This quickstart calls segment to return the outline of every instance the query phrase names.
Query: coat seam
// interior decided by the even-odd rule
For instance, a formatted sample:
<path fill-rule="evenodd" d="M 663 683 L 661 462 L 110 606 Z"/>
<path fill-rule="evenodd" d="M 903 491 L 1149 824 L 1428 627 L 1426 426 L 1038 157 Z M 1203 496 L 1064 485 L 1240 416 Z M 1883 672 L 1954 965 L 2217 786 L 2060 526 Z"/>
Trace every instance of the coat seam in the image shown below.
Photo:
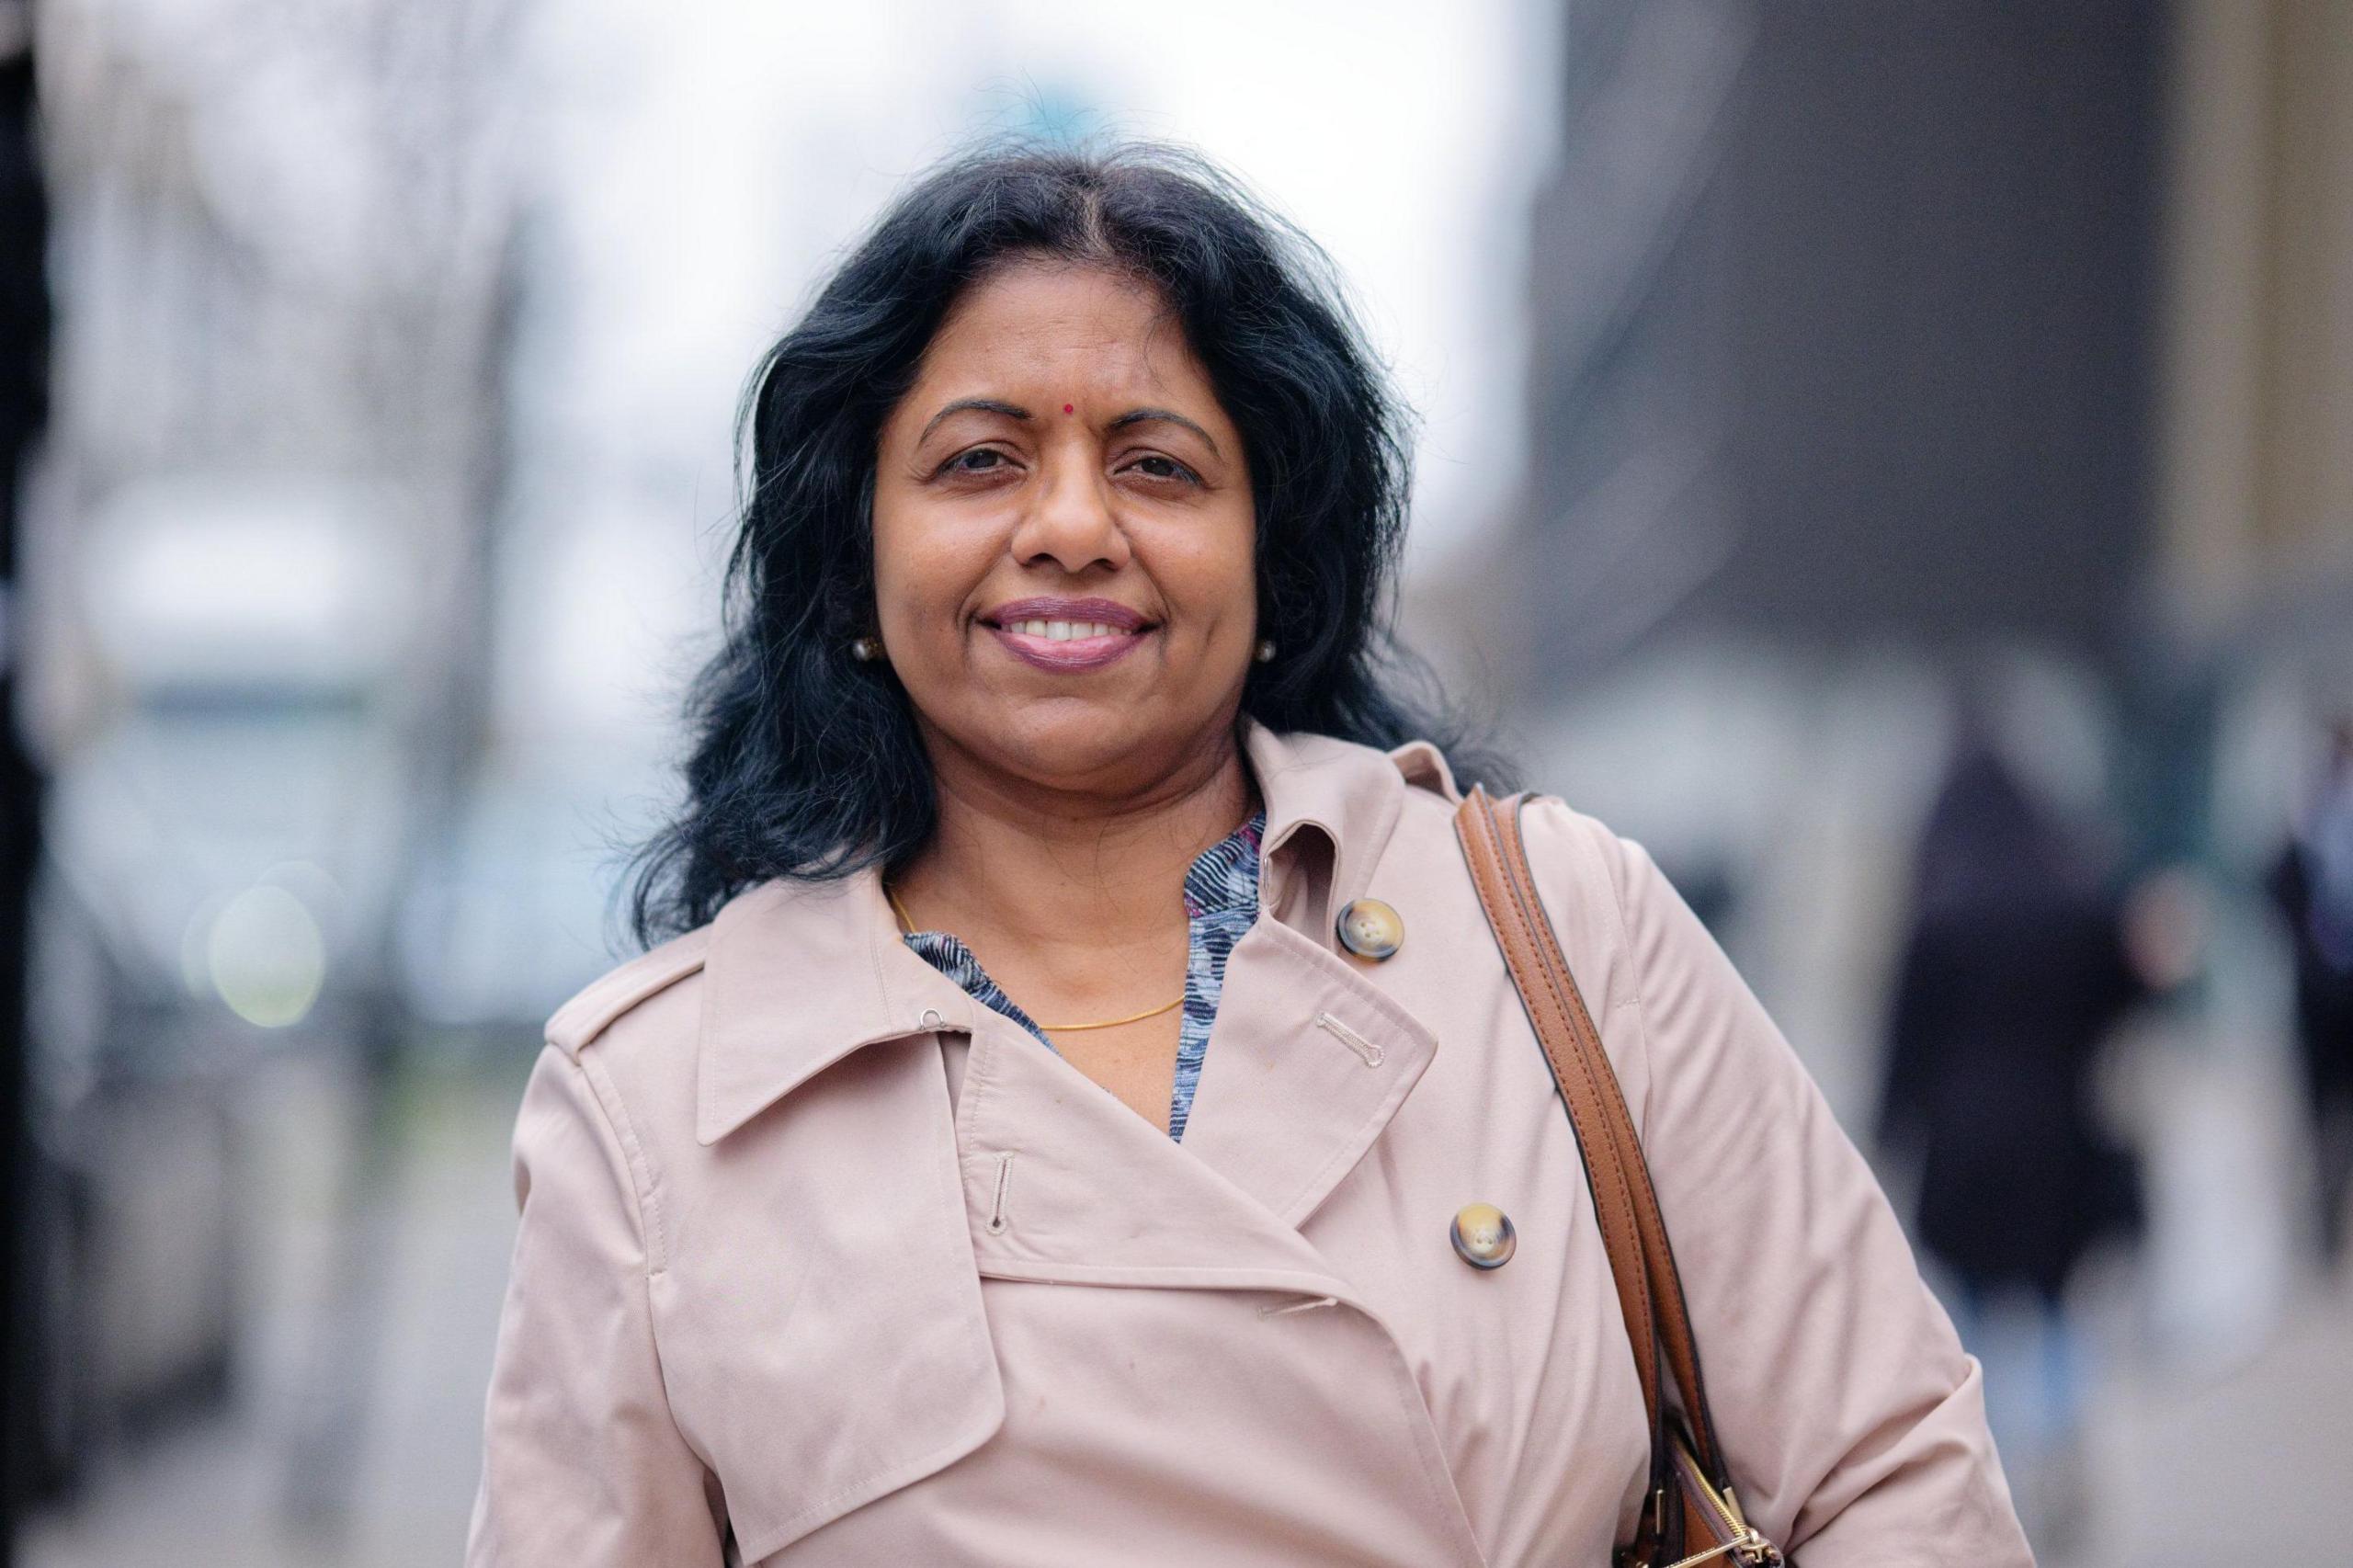
<path fill-rule="evenodd" d="M 589 1088 L 589 1098 L 608 1133 L 621 1149 L 632 1202 L 636 1209 L 635 1222 L 642 1265 L 633 1271 L 643 1305 L 643 1335 L 660 1396 L 662 1417 L 679 1444 L 710 1474 L 715 1475 L 709 1460 L 679 1426 L 670 1400 L 652 1283 L 659 1271 L 654 1266 L 654 1251 L 659 1243 L 648 1234 L 648 1195 L 641 1189 L 639 1165 L 645 1158 L 619 1093 L 600 1060 L 594 1062 L 585 1048 L 578 1057 L 566 1055 L 567 1066 L 579 1073 Z M 652 1208 L 658 1223 L 658 1203 Z"/>
<path fill-rule="evenodd" d="M 592 1096 L 624 1153 L 649 1278 L 666 1271 L 666 1243 L 654 1174 L 622 1100 L 601 1062 L 584 1051 L 574 1062 L 591 1086 Z"/>
<path fill-rule="evenodd" d="M 1656 1058 L 1648 1017 L 1647 978 L 1632 935 L 1620 881 L 1594 837 L 1604 835 L 1615 840 L 1616 835 L 1595 823 L 1587 827 L 1588 847 L 1600 859 L 1604 883 L 1610 892 L 1609 907 L 1617 941 L 1630 982 L 1631 1005 L 1643 1062 L 1643 1114 L 1638 1120 L 1638 1131 L 1647 1131 L 1647 1109 L 1656 1074 Z"/>

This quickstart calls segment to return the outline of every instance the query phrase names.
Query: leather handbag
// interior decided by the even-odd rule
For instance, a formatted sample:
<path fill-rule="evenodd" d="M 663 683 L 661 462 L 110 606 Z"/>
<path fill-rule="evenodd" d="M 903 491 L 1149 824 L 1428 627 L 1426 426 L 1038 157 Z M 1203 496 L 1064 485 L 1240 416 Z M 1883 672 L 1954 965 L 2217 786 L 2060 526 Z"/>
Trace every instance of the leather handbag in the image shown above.
<path fill-rule="evenodd" d="M 1536 888 L 1518 821 L 1526 794 L 1495 801 L 1474 785 L 1458 811 L 1455 826 L 1479 897 L 1570 1117 L 1636 1365 L 1651 1435 L 1650 1483 L 1633 1539 L 1616 1551 L 1618 1568 L 1684 1568 L 1713 1562 L 1764 1568 L 1786 1563 L 1782 1551 L 1745 1519 L 1709 1413 L 1697 1346 L 1666 1232 L 1633 1120 Z"/>

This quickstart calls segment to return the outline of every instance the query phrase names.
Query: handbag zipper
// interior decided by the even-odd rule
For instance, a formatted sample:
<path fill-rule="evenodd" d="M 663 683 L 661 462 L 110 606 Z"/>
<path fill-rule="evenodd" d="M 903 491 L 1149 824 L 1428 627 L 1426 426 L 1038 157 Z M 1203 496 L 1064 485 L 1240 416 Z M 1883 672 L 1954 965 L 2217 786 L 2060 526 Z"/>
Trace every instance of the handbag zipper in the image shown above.
<path fill-rule="evenodd" d="M 1723 1543 L 1669 1564 L 1665 1568 L 1686 1568 L 1733 1553 L 1745 1568 L 1776 1568 L 1784 1562 L 1780 1549 L 1748 1524 L 1739 1507 L 1735 1493 L 1728 1486 L 1721 1495 L 1698 1470 L 1694 1460 L 1677 1442 L 1675 1460 L 1687 1483 L 1699 1493 L 1733 1538 Z"/>

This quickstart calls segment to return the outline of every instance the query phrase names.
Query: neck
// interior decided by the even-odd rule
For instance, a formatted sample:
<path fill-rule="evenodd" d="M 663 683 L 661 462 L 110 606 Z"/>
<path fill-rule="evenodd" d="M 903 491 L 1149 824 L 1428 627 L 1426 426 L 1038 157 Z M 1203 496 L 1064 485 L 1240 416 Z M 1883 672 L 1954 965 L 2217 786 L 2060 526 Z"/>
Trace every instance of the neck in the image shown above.
<path fill-rule="evenodd" d="M 931 842 L 893 881 L 918 926 L 991 935 L 1037 952 L 1142 950 L 1162 946 L 1186 924 L 1178 891 L 1193 858 L 1240 826 L 1254 807 L 1254 790 L 1232 723 L 1185 752 L 1162 776 L 1116 793 L 1058 790 L 1005 775 L 947 744 L 932 745 L 938 816 Z"/>

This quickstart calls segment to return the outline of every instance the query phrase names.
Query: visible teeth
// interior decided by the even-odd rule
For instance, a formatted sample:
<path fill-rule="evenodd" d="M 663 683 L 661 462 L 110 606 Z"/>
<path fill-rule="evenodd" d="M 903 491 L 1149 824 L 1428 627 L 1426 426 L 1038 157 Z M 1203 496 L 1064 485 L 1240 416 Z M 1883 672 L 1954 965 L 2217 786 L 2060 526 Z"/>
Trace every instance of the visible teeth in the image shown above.
<path fill-rule="evenodd" d="M 1019 634 L 1056 641 L 1100 638 L 1129 634 L 1125 630 L 1110 623 L 1032 619 L 1004 622 L 1004 630 Z"/>

